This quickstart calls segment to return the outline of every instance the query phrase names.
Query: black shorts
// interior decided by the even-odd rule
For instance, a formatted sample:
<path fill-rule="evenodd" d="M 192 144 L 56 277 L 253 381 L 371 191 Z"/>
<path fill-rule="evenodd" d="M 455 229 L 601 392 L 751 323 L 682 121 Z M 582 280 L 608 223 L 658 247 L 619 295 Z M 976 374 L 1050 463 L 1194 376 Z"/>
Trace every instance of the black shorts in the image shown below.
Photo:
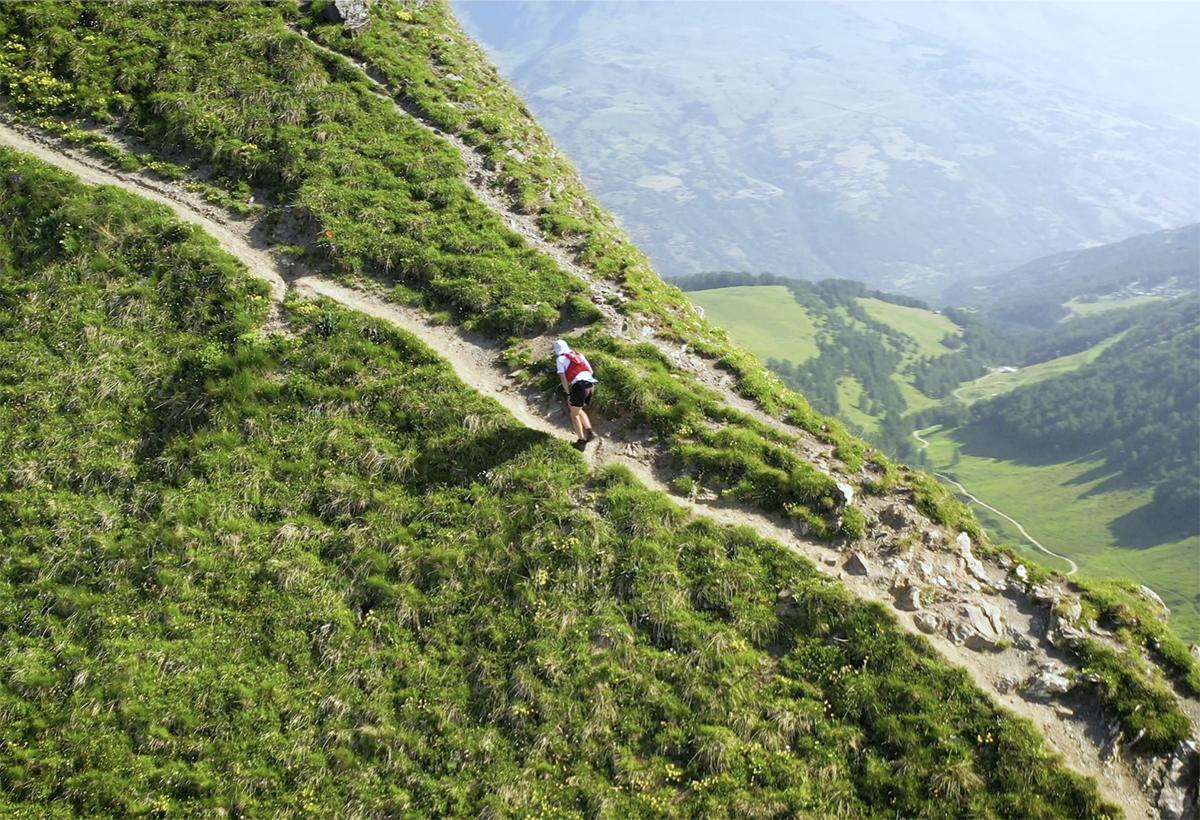
<path fill-rule="evenodd" d="M 581 380 L 571 384 L 569 395 L 569 405 L 580 408 L 586 407 L 592 399 L 595 387 L 595 383 Z"/>

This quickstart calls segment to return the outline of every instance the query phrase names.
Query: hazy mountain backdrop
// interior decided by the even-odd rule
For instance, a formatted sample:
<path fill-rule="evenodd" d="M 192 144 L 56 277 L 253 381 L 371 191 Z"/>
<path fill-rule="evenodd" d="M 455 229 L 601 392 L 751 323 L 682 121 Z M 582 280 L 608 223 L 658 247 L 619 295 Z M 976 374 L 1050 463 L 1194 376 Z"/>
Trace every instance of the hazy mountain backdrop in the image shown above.
<path fill-rule="evenodd" d="M 615 210 L 665 276 L 717 269 L 765 270 L 810 278 L 844 276 L 937 299 L 945 285 L 962 277 L 1002 271 L 1037 256 L 1200 220 L 1200 130 L 1194 97 L 1182 86 L 1191 58 L 1181 46 L 1200 17 L 1186 8 L 1139 5 L 1135 24 L 1124 25 L 1119 11 L 1041 4 L 970 4 L 970 10 L 920 4 L 767 3 L 573 3 L 455 2 L 456 12 L 488 49 L 604 202 Z"/>

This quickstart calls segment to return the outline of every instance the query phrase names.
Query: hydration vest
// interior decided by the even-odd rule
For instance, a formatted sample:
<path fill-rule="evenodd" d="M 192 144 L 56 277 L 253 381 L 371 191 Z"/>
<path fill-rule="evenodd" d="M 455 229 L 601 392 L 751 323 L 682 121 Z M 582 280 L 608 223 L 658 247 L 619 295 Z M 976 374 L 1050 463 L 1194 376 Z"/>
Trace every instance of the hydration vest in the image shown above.
<path fill-rule="evenodd" d="M 569 385 L 574 383 L 576 377 L 584 373 L 592 373 L 591 369 L 582 355 L 575 351 L 569 351 L 563 355 L 568 359 L 568 364 L 565 374 L 566 380 Z"/>

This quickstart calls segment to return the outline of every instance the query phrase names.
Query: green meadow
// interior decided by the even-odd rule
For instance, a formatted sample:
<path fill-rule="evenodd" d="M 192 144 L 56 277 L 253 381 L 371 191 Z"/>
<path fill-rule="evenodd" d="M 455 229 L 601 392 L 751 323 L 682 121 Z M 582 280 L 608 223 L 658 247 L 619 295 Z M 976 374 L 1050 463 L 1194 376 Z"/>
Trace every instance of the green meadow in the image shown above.
<path fill-rule="evenodd" d="M 751 352 L 763 362 L 770 358 L 786 358 L 798 364 L 817 356 L 818 325 L 805 307 L 797 303 L 791 292 L 784 286 L 768 286 L 745 286 L 695 291 L 686 294 L 698 305 L 703 308 L 707 319 L 726 330 L 733 341 Z"/>
<path fill-rule="evenodd" d="M 961 336 L 961 329 L 944 315 L 929 310 L 886 302 L 879 299 L 860 297 L 856 301 L 872 318 L 889 326 L 911 338 L 916 344 L 915 355 L 911 354 L 905 359 L 942 355 L 952 351 L 941 342 L 946 335 Z"/>
<path fill-rule="evenodd" d="M 1077 353 L 1064 356 L 1009 372 L 993 371 L 954 390 L 954 397 L 967 404 L 994 397 L 1025 385 L 1034 384 L 1075 370 L 1094 361 L 1110 346 L 1119 340 L 1123 334 L 1119 334 Z"/>

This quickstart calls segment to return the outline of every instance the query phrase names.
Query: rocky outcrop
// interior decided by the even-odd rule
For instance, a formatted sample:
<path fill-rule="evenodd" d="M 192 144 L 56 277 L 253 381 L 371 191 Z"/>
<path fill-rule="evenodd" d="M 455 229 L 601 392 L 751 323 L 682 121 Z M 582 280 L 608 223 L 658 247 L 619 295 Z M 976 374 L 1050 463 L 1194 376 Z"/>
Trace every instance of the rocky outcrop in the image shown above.
<path fill-rule="evenodd" d="M 866 557 L 860 552 L 854 551 L 850 556 L 845 563 L 843 567 L 847 573 L 860 576 L 868 576 L 872 575 L 872 569 Z"/>
<path fill-rule="evenodd" d="M 1180 743 L 1169 757 L 1145 759 L 1138 762 L 1139 774 L 1149 794 L 1154 797 L 1155 806 L 1162 820 L 1195 820 L 1200 814 L 1200 746 L 1195 739 Z"/>
<path fill-rule="evenodd" d="M 942 618 L 937 614 L 930 612 L 922 612 L 914 617 L 914 622 L 918 629 L 927 634 L 932 634 L 937 632 L 941 629 L 942 623 Z"/>
<path fill-rule="evenodd" d="M 994 649 L 1004 636 L 1002 617 L 998 609 L 989 603 L 982 602 L 962 605 L 958 612 L 958 618 L 948 625 L 948 634 L 953 642 L 975 650 Z"/>
<path fill-rule="evenodd" d="M 1158 607 L 1160 617 L 1164 620 L 1168 619 L 1171 612 L 1169 608 L 1158 594 L 1151 588 L 1143 584 L 1139 586 L 1139 593 Z"/>
<path fill-rule="evenodd" d="M 1025 695 L 1031 698 L 1043 700 L 1065 694 L 1073 688 L 1073 681 L 1059 671 L 1051 669 L 1043 669 L 1028 682 L 1025 688 Z"/>
<path fill-rule="evenodd" d="M 906 611 L 915 611 L 921 609 L 920 588 L 909 585 L 898 588 L 895 593 L 895 604 L 897 608 Z"/>
<path fill-rule="evenodd" d="M 357 36 L 365 31 L 369 26 L 369 7 L 372 0 L 332 0 L 321 12 L 322 17 L 326 22 L 337 23 L 342 23 L 346 31 L 352 36 Z"/>

